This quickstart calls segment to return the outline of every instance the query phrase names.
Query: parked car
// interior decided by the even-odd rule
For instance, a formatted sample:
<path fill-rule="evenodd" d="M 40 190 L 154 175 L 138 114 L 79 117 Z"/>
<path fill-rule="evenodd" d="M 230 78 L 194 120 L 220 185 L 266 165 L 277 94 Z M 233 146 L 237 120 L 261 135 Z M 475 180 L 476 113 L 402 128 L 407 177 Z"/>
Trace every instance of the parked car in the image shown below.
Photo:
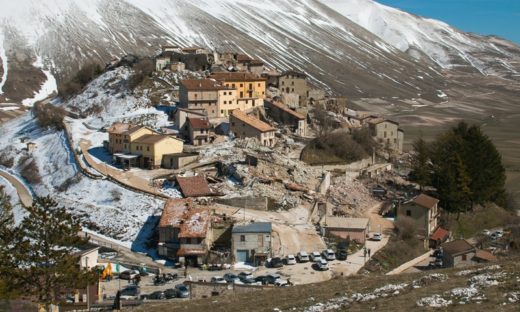
<path fill-rule="evenodd" d="M 328 264 L 328 262 L 324 259 L 320 259 L 320 261 L 314 263 L 313 266 L 314 269 L 320 271 L 325 271 L 329 269 Z"/>
<path fill-rule="evenodd" d="M 260 275 L 262 276 L 257 276 L 255 279 L 256 282 L 260 282 L 263 285 L 267 285 L 269 283 L 269 279 L 267 275 Z"/>
<path fill-rule="evenodd" d="M 177 297 L 177 293 L 176 289 L 172 288 L 168 289 L 167 288 L 164 292 L 164 294 L 166 298 L 166 299 L 170 299 L 175 298 Z"/>
<path fill-rule="evenodd" d="M 177 297 L 182 298 L 188 298 L 189 296 L 189 291 L 187 287 L 183 284 L 177 284 L 175 287 L 175 288 L 177 292 Z"/>
<path fill-rule="evenodd" d="M 156 291 L 148 295 L 148 299 L 151 300 L 162 300 L 166 299 L 165 293 L 162 291 Z"/>
<path fill-rule="evenodd" d="M 275 284 L 277 280 L 281 279 L 280 278 L 280 275 L 276 274 L 269 274 L 268 276 L 267 274 L 268 283 L 271 284 Z"/>
<path fill-rule="evenodd" d="M 443 257 L 443 251 L 441 249 L 437 249 L 433 252 L 432 256 L 438 259 L 442 259 Z"/>
<path fill-rule="evenodd" d="M 223 277 L 219 276 L 215 276 L 211 278 L 211 283 L 226 284 L 227 282 Z"/>
<path fill-rule="evenodd" d="M 139 276 L 139 272 L 135 270 L 127 270 L 120 273 L 119 278 L 125 280 L 133 280 L 138 274 Z"/>
<path fill-rule="evenodd" d="M 382 239 L 382 234 L 380 233 L 374 233 L 372 239 L 374 241 L 381 241 Z"/>
<path fill-rule="evenodd" d="M 235 282 L 240 280 L 238 276 L 232 273 L 225 273 L 223 277 L 226 282 L 231 283 Z"/>
<path fill-rule="evenodd" d="M 285 259 L 285 263 L 288 265 L 295 265 L 296 263 L 296 259 L 294 255 L 288 255 Z"/>
<path fill-rule="evenodd" d="M 491 240 L 497 240 L 499 238 L 496 232 L 493 233 L 489 236 Z"/>
<path fill-rule="evenodd" d="M 343 249 L 341 249 L 336 252 L 336 259 L 339 260 L 347 260 L 348 255 L 347 250 Z"/>
<path fill-rule="evenodd" d="M 336 259 L 336 257 L 334 251 L 330 249 L 329 249 L 322 251 L 322 258 L 328 261 L 332 261 Z"/>
<path fill-rule="evenodd" d="M 283 260 L 279 257 L 274 257 L 270 259 L 271 260 L 267 262 L 268 266 L 268 267 L 275 268 L 279 268 L 283 267 Z"/>
<path fill-rule="evenodd" d="M 487 236 L 491 235 L 491 231 L 490 231 L 486 229 L 485 228 L 482 232 L 482 234 Z"/>
<path fill-rule="evenodd" d="M 321 256 L 319 252 L 315 251 L 316 252 L 312 252 L 310 256 L 310 260 L 313 262 L 319 262 L 321 260 Z"/>
<path fill-rule="evenodd" d="M 254 277 L 251 272 L 247 272 L 243 271 L 238 274 L 238 277 L 241 281 L 244 278 L 254 278 Z"/>
<path fill-rule="evenodd" d="M 498 230 L 494 232 L 495 236 L 498 238 L 499 238 L 503 237 L 504 233 L 502 230 Z"/>
<path fill-rule="evenodd" d="M 139 299 L 140 295 L 140 287 L 136 285 L 130 285 L 121 290 L 121 293 L 120 298 L 123 300 L 135 300 Z"/>
<path fill-rule="evenodd" d="M 438 259 L 434 259 L 436 260 L 430 262 L 428 266 L 430 267 L 428 268 L 441 268 L 443 267 L 443 263 L 442 259 L 436 258 Z"/>
<path fill-rule="evenodd" d="M 298 262 L 303 263 L 310 261 L 310 259 L 308 253 L 304 251 L 299 251 L 296 257 Z"/>

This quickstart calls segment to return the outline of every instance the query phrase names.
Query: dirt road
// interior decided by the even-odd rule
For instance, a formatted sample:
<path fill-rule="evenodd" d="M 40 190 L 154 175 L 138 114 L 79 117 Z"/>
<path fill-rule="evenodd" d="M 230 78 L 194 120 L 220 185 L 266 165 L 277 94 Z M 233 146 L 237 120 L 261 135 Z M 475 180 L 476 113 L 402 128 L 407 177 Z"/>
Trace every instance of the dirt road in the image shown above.
<path fill-rule="evenodd" d="M 11 183 L 16 190 L 18 194 L 20 201 L 23 206 L 28 207 L 32 206 L 33 199 L 31 191 L 17 178 L 7 172 L 4 171 L 0 171 L 0 176 L 1 176 Z"/>

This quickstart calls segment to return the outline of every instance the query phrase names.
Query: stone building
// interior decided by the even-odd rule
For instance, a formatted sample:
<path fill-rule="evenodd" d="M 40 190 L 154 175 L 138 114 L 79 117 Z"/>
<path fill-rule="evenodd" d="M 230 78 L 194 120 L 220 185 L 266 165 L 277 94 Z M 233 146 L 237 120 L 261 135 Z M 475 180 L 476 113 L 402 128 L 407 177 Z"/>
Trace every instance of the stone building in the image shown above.
<path fill-rule="evenodd" d="M 475 264 L 473 258 L 475 257 L 477 250 L 470 243 L 463 239 L 460 239 L 452 241 L 440 245 L 443 253 L 443 267 L 457 267 Z"/>
<path fill-rule="evenodd" d="M 221 85 L 216 81 L 212 79 L 187 79 L 181 80 L 181 84 L 179 94 L 179 103 L 180 107 L 192 110 L 204 110 L 207 117 L 212 118 L 220 117 L 219 102 L 219 91 L 232 92 L 233 88 Z"/>
<path fill-rule="evenodd" d="M 265 146 L 273 147 L 276 143 L 276 139 L 275 135 L 276 129 L 272 127 L 268 124 L 256 118 L 252 117 L 241 111 L 235 109 L 230 116 L 230 129 L 233 134 L 238 138 L 252 137 L 257 138 L 260 143 Z"/>
<path fill-rule="evenodd" d="M 203 118 L 188 118 L 187 120 L 188 134 L 188 138 L 192 145 L 198 146 L 207 144 L 212 143 L 215 138 L 215 134 L 212 126 L 207 119 Z"/>
<path fill-rule="evenodd" d="M 298 94 L 299 98 L 299 104 L 304 105 L 307 101 L 309 89 L 307 83 L 307 74 L 297 71 L 292 70 L 290 71 L 286 71 L 282 73 L 278 80 L 278 84 L 279 88 L 282 93 L 293 93 Z"/>
<path fill-rule="evenodd" d="M 439 200 L 424 194 L 421 194 L 413 199 L 401 205 L 397 210 L 397 219 L 404 217 L 411 218 L 416 224 L 418 233 L 427 238 L 437 229 L 438 225 L 439 211 L 438 206 Z"/>
<path fill-rule="evenodd" d="M 401 153 L 402 152 L 404 136 L 404 131 L 399 128 L 399 123 L 394 121 L 382 118 L 368 118 L 367 121 L 368 126 L 374 138 L 380 145 L 393 151 Z"/>
<path fill-rule="evenodd" d="M 212 237 L 210 228 L 211 224 L 210 210 L 194 205 L 190 199 L 171 199 L 166 202 L 157 228 L 158 234 L 158 252 L 159 256 L 181 262 L 194 266 L 204 263 L 208 252 L 212 244 Z"/>
<path fill-rule="evenodd" d="M 303 115 L 293 110 L 286 106 L 282 103 L 277 101 L 268 102 L 267 108 L 268 108 L 267 112 L 270 117 L 277 122 L 286 125 L 290 126 L 292 131 L 297 135 L 304 136 L 306 135 L 307 128 L 306 117 Z"/>
<path fill-rule="evenodd" d="M 237 105 L 243 108 L 242 110 L 247 110 L 256 107 L 263 106 L 266 95 L 266 78 L 256 77 L 252 73 L 242 72 L 217 72 L 219 73 L 214 73 L 209 77 L 218 81 L 228 88 L 236 90 Z"/>
<path fill-rule="evenodd" d="M 322 220 L 321 226 L 325 229 L 325 235 L 331 235 L 345 239 L 350 238 L 350 239 L 364 245 L 367 236 L 369 232 L 369 218 L 351 218 L 341 217 L 325 216 Z"/>
<path fill-rule="evenodd" d="M 271 237 L 272 231 L 272 226 L 270 222 L 255 222 L 243 225 L 235 225 L 232 230 L 232 252 L 235 262 L 244 262 L 258 265 L 263 262 L 272 255 Z"/>

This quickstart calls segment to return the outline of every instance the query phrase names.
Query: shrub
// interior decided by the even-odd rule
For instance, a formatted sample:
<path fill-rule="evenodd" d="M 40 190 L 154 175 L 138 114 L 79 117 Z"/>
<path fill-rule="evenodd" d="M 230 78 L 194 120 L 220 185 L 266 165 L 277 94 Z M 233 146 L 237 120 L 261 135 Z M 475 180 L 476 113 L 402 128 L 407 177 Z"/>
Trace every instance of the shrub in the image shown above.
<path fill-rule="evenodd" d="M 103 73 L 103 69 L 101 67 L 98 63 L 89 63 L 81 67 L 75 75 L 68 81 L 60 85 L 58 89 L 59 95 L 65 98 L 68 98 L 79 93 L 88 83 L 98 76 Z"/>
<path fill-rule="evenodd" d="M 133 90 L 147 77 L 151 76 L 155 68 L 152 60 L 148 58 L 143 58 L 138 61 L 133 67 L 134 73 L 129 77 L 128 84 L 129 89 Z"/>
<path fill-rule="evenodd" d="M 9 168 L 13 167 L 14 163 L 14 158 L 6 153 L 2 153 L 1 155 L 0 153 L 0 165 L 4 166 L 5 167 Z"/>
<path fill-rule="evenodd" d="M 72 177 L 65 180 L 61 185 L 56 188 L 56 190 L 60 192 L 64 192 L 68 190 L 71 186 L 78 183 L 81 179 L 81 175 L 78 171 L 78 173 Z"/>
<path fill-rule="evenodd" d="M 396 230 L 399 238 L 400 239 L 404 241 L 417 241 L 416 236 L 416 225 L 414 221 L 414 220 L 409 217 L 400 217 L 395 223 Z"/>
<path fill-rule="evenodd" d="M 116 189 L 112 189 L 110 192 L 111 195 L 114 201 L 120 201 L 122 197 L 122 193 L 118 190 Z"/>
<path fill-rule="evenodd" d="M 362 129 L 357 129 L 352 132 L 352 136 L 353 140 L 359 144 L 364 150 L 367 154 L 368 154 L 372 153 L 373 149 L 377 147 L 377 143 L 376 142 L 372 137 L 371 132 L 370 134 L 370 129 L 366 128 L 360 128 Z"/>
<path fill-rule="evenodd" d="M 64 125 L 63 124 L 63 120 L 66 114 L 65 110 L 63 108 L 48 104 L 39 103 L 34 106 L 33 111 L 37 119 L 37 123 L 39 127 L 44 128 L 51 128 L 59 130 L 63 129 Z"/>
<path fill-rule="evenodd" d="M 19 163 L 20 173 L 23 178 L 28 182 L 31 184 L 37 184 L 41 182 L 41 177 L 39 173 L 39 169 L 37 164 L 36 162 L 31 156 L 25 155 L 20 159 Z"/>

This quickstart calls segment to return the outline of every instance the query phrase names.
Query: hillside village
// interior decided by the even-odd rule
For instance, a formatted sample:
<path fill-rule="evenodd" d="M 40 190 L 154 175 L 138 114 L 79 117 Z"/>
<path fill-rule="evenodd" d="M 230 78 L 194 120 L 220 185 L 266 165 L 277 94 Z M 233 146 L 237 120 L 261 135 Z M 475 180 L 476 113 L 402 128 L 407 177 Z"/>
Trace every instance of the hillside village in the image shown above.
<path fill-rule="evenodd" d="M 349 100 L 316 86 L 306 74 L 297 70 L 282 71 L 266 66 L 263 61 L 237 52 L 213 52 L 201 47 L 164 46 L 153 61 L 153 72 L 133 90 L 134 95 L 149 99 L 145 107 L 115 107 L 114 103 L 101 107 L 95 104 L 99 96 L 86 89 L 87 107 L 76 98 L 68 102 L 64 123 L 66 138 L 80 171 L 90 179 L 111 182 L 131 192 L 154 199 L 157 213 L 145 215 L 147 222 L 132 230 L 137 234 L 131 248 L 121 247 L 116 230 L 107 225 L 84 229 L 84 235 L 90 238 L 93 245 L 81 252 L 80 265 L 100 269 L 103 277 L 96 285 L 77 291 L 71 301 L 78 305 L 96 302 L 100 308 L 118 294 L 132 306 L 140 299 L 205 298 L 228 293 L 258 291 L 267 288 L 321 282 L 340 276 L 387 273 L 394 274 L 493 262 L 508 249 L 504 229 L 490 229 L 487 240 L 459 239 L 441 219 L 442 211 L 434 189 L 423 188 L 409 179 L 411 155 L 403 150 L 405 132 L 398 122 L 376 113 L 353 109 Z M 397 221 L 404 218 L 412 220 L 416 255 L 386 272 L 378 255 L 393 239 Z M 129 76 L 119 60 L 114 60 L 105 70 L 116 73 L 107 83 L 117 85 L 116 75 Z M 176 287 L 171 297 L 172 281 L 182 281 L 187 287 Z M 27 152 L 41 147 L 32 142 L 27 142 Z M 121 288 L 120 279 L 126 279 L 134 284 Z M 130 211 L 119 221 L 124 224 L 134 212 Z"/>

